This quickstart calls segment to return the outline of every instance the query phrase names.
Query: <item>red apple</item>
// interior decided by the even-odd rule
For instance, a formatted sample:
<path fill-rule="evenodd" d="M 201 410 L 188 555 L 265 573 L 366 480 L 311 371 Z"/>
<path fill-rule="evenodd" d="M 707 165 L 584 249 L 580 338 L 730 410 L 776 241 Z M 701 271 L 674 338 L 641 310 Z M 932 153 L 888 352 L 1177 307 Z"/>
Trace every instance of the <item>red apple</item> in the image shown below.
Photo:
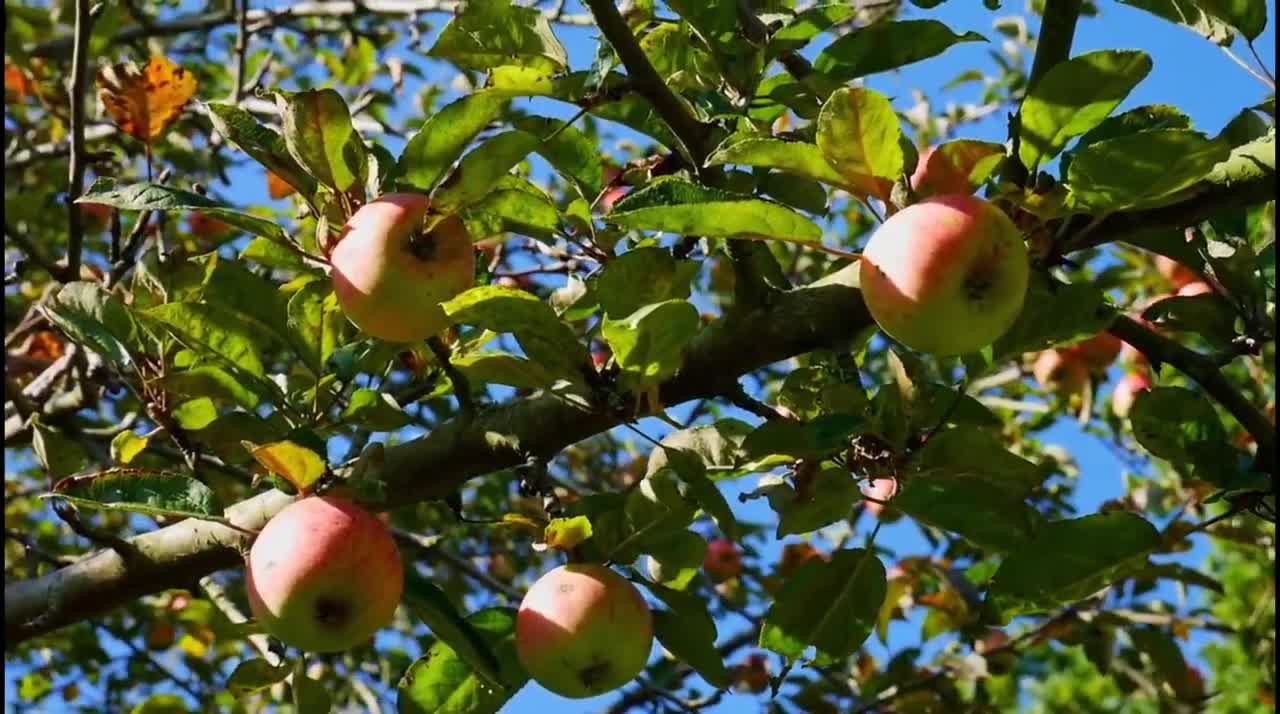
<path fill-rule="evenodd" d="M 1033 365 L 1033 374 L 1037 382 L 1045 389 L 1064 396 L 1079 393 L 1089 384 L 1089 368 L 1079 357 L 1063 350 L 1054 349 L 1040 352 Z"/>
<path fill-rule="evenodd" d="M 734 668 L 734 688 L 743 691 L 754 693 L 762 693 L 768 689 L 771 681 L 768 660 L 762 653 L 751 653 L 745 661 Z"/>
<path fill-rule="evenodd" d="M 103 232 L 109 227 L 112 208 L 104 204 L 94 203 L 79 203 L 83 229 L 86 234 L 95 234 Z"/>
<path fill-rule="evenodd" d="M 1198 279 L 1181 286 L 1176 293 L 1179 296 L 1186 296 L 1211 295 L 1215 293 L 1214 289 L 1206 282 Z"/>
<path fill-rule="evenodd" d="M 892 478 L 874 479 L 863 485 L 862 490 L 865 495 L 879 501 L 888 501 L 892 499 L 898 490 L 898 485 L 896 480 Z M 865 509 L 870 515 L 878 517 L 885 505 L 869 499 L 865 503 Z"/>
<path fill-rule="evenodd" d="M 1157 272 L 1165 278 L 1176 289 L 1199 279 L 1196 273 L 1182 264 L 1164 255 L 1157 255 L 1154 262 Z"/>
<path fill-rule="evenodd" d="M 736 544 L 726 539 L 717 539 L 709 542 L 707 548 L 703 567 L 709 578 L 714 582 L 721 582 L 736 577 L 742 572 L 743 566 L 741 554 Z"/>
<path fill-rule="evenodd" d="M 1123 342 L 1117 337 L 1107 332 L 1103 332 L 1089 339 L 1065 348 L 1065 352 L 1079 359 L 1092 371 L 1103 371 L 1114 362 L 1122 350 Z"/>
<path fill-rule="evenodd" d="M 884 332 L 912 349 L 944 356 L 975 352 L 993 342 L 1009 329 L 1021 311 L 1029 280 L 1029 258 L 1020 232 L 1002 211 L 982 199 L 964 195 L 948 195 L 925 199 L 894 214 L 875 232 L 861 255 L 860 286 L 869 311 Z"/>
<path fill-rule="evenodd" d="M 417 193 L 386 194 L 360 208 L 348 221 L 330 257 L 335 293 L 344 313 L 355 325 L 373 337 L 392 342 L 414 342 L 435 335 L 448 327 L 448 320 L 439 305 L 471 287 L 474 283 L 475 251 L 465 226 L 456 215 L 445 216 L 424 235 L 426 224 L 438 217 L 428 216 L 429 198 Z"/>
<path fill-rule="evenodd" d="M 267 631 L 285 643 L 312 652 L 337 652 L 362 644 L 390 622 L 399 603 L 404 577 L 398 549 L 388 528 L 373 515 L 343 497 L 305 497 L 286 507 L 270 520 L 254 542 L 249 555 L 247 585 L 251 609 Z"/>
<path fill-rule="evenodd" d="M 1112 410 L 1115 415 L 1121 418 L 1127 418 L 1137 397 L 1140 392 L 1148 391 L 1154 387 L 1152 379 L 1143 371 L 1127 373 L 1117 384 L 1112 393 Z"/>
<path fill-rule="evenodd" d="M 515 640 L 518 658 L 532 678 L 548 690 L 568 698 L 589 698 L 619 688 L 639 674 L 647 661 L 652 647 L 652 616 L 648 605 L 630 582 L 603 565 L 578 563 L 562 566 L 542 576 L 529 590 L 521 604 L 516 619 Z"/>
<path fill-rule="evenodd" d="M 189 228 L 194 237 L 206 239 L 217 239 L 227 236 L 233 232 L 234 228 L 218 218 L 194 211 L 189 217 Z"/>

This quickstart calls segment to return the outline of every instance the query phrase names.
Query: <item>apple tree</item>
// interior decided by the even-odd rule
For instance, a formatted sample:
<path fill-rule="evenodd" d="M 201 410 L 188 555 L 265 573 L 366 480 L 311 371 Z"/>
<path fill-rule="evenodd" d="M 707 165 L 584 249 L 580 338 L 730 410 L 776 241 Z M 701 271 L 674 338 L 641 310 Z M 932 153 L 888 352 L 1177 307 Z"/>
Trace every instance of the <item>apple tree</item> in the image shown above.
<path fill-rule="evenodd" d="M 812 3 L 795 0 L 373 0 L 310 2 L 14 2 L 5 3 L 5 685 L 14 711 L 491 713 L 501 711 L 1039 712 L 1255 712 L 1275 707 L 1275 191 L 1274 6 L 1259 0 L 902 0 Z M 1195 82 L 1150 89 L 1155 70 L 1181 58 L 1149 37 L 1168 30 L 1219 62 L 1213 76 L 1246 98 L 1209 122 Z"/>

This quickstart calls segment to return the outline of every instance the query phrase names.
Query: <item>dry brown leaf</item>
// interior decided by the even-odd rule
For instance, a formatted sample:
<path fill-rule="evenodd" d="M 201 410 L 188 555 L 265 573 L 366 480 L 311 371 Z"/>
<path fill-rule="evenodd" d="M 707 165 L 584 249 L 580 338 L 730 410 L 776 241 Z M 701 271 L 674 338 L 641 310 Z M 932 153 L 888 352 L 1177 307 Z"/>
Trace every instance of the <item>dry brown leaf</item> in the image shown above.
<path fill-rule="evenodd" d="M 12 63 L 5 62 L 4 85 L 6 95 L 13 94 L 17 100 L 23 100 L 27 97 L 35 94 L 34 84 L 24 71 Z"/>
<path fill-rule="evenodd" d="M 149 144 L 164 132 L 195 94 L 198 82 L 193 74 L 162 56 L 153 56 L 141 70 L 132 62 L 110 66 L 99 70 L 96 78 L 99 96 L 107 112 L 123 132 Z"/>
<path fill-rule="evenodd" d="M 278 200 L 287 197 L 295 192 L 294 187 L 272 172 L 267 171 L 267 184 L 270 197 L 274 200 Z"/>

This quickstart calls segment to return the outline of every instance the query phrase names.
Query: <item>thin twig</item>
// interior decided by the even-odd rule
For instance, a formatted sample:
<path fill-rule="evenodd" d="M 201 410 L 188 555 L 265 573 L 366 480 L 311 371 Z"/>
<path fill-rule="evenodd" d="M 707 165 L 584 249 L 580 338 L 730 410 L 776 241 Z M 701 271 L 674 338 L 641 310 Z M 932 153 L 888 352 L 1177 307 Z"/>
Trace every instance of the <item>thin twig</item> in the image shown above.
<path fill-rule="evenodd" d="M 67 259 L 63 281 L 77 280 L 79 276 L 84 233 L 81 209 L 74 201 L 83 194 L 86 165 L 85 154 L 85 86 L 87 70 L 89 43 L 93 22 L 90 12 L 89 0 L 76 0 L 75 25 L 75 38 L 72 55 L 72 73 L 67 86 L 70 102 L 70 132 L 71 136 L 67 204 L 69 226 Z"/>

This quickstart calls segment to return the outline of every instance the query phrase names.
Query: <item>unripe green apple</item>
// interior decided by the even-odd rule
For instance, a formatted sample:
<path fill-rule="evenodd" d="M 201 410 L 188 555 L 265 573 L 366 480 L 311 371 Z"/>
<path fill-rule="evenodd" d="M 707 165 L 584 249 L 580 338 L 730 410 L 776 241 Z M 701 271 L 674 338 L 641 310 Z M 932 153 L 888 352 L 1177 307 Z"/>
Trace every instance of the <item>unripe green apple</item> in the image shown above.
<path fill-rule="evenodd" d="M 330 256 L 335 293 L 343 311 L 350 321 L 369 335 L 390 342 L 420 341 L 447 329 L 449 322 L 439 305 L 474 285 L 476 252 L 466 228 L 456 214 L 443 217 L 429 215 L 429 197 L 414 193 L 386 194 L 358 209 L 347 222 Z"/>
<path fill-rule="evenodd" d="M 892 215 L 874 234 L 861 255 L 860 286 L 869 311 L 884 332 L 912 349 L 944 356 L 975 352 L 993 342 L 1010 328 L 1023 307 L 1029 279 L 1029 258 L 1021 234 L 1005 214 L 988 202 L 972 196 L 954 194 L 925 199 Z"/>
<path fill-rule="evenodd" d="M 568 698 L 589 698 L 617 689 L 638 675 L 649 658 L 653 640 L 652 617 L 649 606 L 631 583 L 602 564 L 567 564 L 545 574 L 530 588 L 519 608 L 516 621 L 515 642 L 519 660 L 533 679 L 550 691 Z"/>
<path fill-rule="evenodd" d="M 347 499 L 337 497 L 306 497 L 287 506 L 268 522 L 255 541 L 249 554 L 247 586 L 251 610 L 268 632 L 285 643 L 310 652 L 337 652 L 362 644 L 390 622 L 399 603 L 403 585 L 402 564 L 396 544 L 385 523 Z"/>

